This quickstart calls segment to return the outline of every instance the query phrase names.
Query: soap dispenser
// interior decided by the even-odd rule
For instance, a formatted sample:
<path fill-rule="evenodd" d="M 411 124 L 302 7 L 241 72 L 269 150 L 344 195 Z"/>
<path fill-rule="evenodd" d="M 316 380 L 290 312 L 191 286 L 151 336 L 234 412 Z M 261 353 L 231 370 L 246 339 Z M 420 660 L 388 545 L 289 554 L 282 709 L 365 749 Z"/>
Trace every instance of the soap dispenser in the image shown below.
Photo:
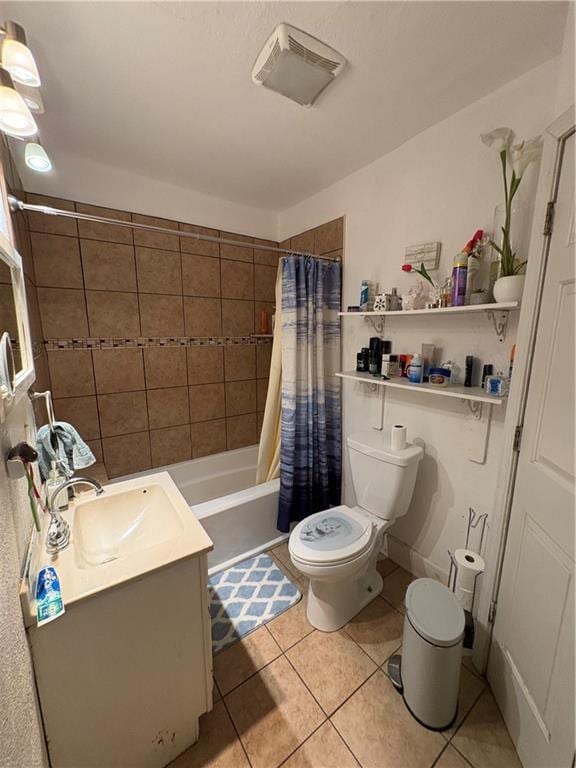
<path fill-rule="evenodd" d="M 51 462 L 51 466 L 48 477 L 45 483 L 46 503 L 48 506 L 53 493 L 62 483 L 65 479 L 58 472 L 56 461 L 52 460 Z M 58 509 L 61 509 L 58 504 Z"/>

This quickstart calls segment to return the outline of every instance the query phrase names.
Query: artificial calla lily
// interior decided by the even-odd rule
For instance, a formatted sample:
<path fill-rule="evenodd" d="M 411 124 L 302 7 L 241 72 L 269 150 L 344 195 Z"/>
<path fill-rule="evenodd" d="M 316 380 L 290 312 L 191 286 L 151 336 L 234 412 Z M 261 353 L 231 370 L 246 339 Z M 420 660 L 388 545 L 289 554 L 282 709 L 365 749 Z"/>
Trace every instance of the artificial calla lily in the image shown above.
<path fill-rule="evenodd" d="M 504 150 L 508 150 L 514 137 L 514 132 L 509 128 L 505 127 L 501 127 L 491 131 L 491 132 L 481 135 L 481 139 L 484 144 L 489 147 L 493 147 L 499 152 Z"/>
<path fill-rule="evenodd" d="M 541 154 L 543 145 L 543 140 L 540 135 L 527 141 L 523 141 L 519 144 L 513 146 L 511 152 L 512 164 L 515 174 L 518 179 L 522 177 L 528 166 L 539 158 Z"/>

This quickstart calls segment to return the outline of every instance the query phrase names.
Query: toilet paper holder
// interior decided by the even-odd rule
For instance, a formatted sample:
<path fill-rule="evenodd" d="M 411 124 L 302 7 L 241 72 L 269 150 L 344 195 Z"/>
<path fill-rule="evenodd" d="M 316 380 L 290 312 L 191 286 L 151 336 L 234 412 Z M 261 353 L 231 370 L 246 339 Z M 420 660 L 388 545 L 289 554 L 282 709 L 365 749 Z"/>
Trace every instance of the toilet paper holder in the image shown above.
<path fill-rule="evenodd" d="M 488 515 L 485 513 L 478 515 L 474 509 L 470 507 L 468 513 L 468 522 L 465 546 L 465 550 L 469 548 L 470 537 L 472 529 L 476 529 L 480 524 L 480 540 L 478 550 L 480 554 L 482 551 L 483 542 L 485 531 L 486 523 Z M 447 550 L 450 561 L 450 567 L 448 577 L 448 587 L 455 593 L 456 588 L 458 573 L 458 565 L 452 552 Z M 476 589 L 476 581 L 480 573 L 477 573 L 474 578 L 474 582 L 471 612 L 473 608 Z"/>

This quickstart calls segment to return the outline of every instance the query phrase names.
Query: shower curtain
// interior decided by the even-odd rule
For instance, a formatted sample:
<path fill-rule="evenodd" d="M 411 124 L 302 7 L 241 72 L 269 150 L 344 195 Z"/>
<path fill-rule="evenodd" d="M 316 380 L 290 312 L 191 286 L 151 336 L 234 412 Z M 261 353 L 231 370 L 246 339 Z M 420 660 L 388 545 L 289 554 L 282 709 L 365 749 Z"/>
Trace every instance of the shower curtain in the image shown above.
<path fill-rule="evenodd" d="M 282 270 L 279 266 L 275 290 L 275 323 L 267 394 L 259 447 L 256 480 L 257 485 L 279 477 L 280 471 L 280 444 L 281 410 L 282 356 L 282 309 Z"/>
<path fill-rule="evenodd" d="M 288 533 L 292 522 L 299 521 L 313 513 L 340 503 L 341 485 L 341 409 L 339 380 L 334 376 L 340 367 L 340 324 L 338 316 L 341 298 L 341 262 L 301 256 L 290 256 L 282 259 L 281 273 L 281 323 L 281 347 L 282 369 L 281 402 L 280 481 L 278 529 Z"/>

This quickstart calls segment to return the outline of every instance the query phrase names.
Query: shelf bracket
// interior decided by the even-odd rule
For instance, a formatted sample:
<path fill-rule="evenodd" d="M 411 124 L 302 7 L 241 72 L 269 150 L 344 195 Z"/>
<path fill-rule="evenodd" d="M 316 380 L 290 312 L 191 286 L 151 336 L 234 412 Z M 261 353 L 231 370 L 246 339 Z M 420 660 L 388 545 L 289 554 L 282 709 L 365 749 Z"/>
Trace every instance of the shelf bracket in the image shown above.
<path fill-rule="evenodd" d="M 502 343 L 505 341 L 509 312 L 503 311 L 496 313 L 491 310 L 487 310 L 487 318 L 491 321 L 499 342 Z"/>
<path fill-rule="evenodd" d="M 470 412 L 473 418 L 469 420 L 465 428 L 467 449 L 467 458 L 474 463 L 484 464 L 486 460 L 486 455 L 489 436 L 492 408 L 492 404 L 478 401 L 466 400 Z"/>
<path fill-rule="evenodd" d="M 364 316 L 364 321 L 369 321 L 378 335 L 382 335 L 384 331 L 384 317 Z"/>
<path fill-rule="evenodd" d="M 466 400 L 462 399 L 468 406 L 471 413 L 476 420 L 480 420 L 482 416 L 482 409 L 483 403 L 479 401 L 473 400 Z"/>

